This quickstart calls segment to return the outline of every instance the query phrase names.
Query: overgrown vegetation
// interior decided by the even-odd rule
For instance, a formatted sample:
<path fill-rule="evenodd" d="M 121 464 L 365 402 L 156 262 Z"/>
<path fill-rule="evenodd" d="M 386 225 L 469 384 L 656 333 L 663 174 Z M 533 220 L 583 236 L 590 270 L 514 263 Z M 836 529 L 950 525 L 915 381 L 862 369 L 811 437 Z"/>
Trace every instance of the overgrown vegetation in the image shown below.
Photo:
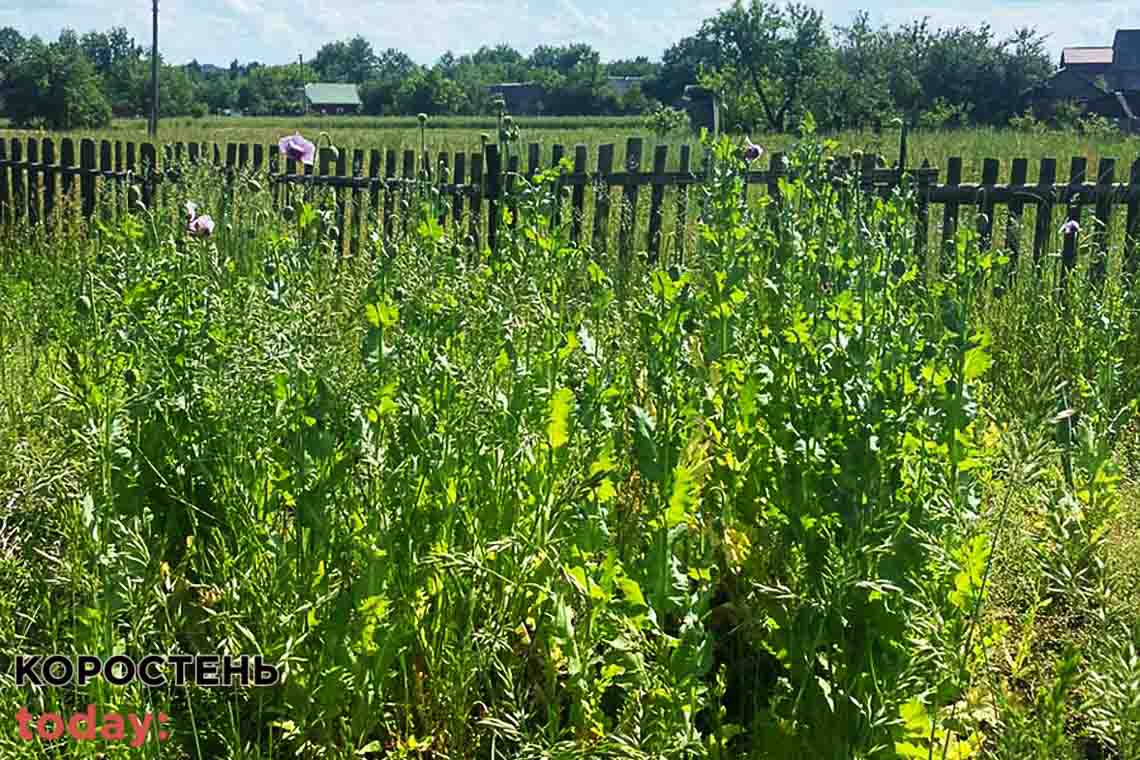
<path fill-rule="evenodd" d="M 834 145 L 805 136 L 789 155 L 797 180 L 780 183 L 781 200 L 741 201 L 739 145 L 714 145 L 715 173 L 693 192 L 703 220 L 687 252 L 656 263 L 569 245 L 567 213 L 553 223 L 552 171 L 520 187 L 518 218 L 493 254 L 438 224 L 439 200 L 426 191 L 407 200 L 408 234 L 345 259 L 330 244 L 335 216 L 327 195 L 287 196 L 282 217 L 260 177 L 241 174 L 228 186 L 207 167 L 187 168 L 186 183 L 148 211 L 91 224 L 72 218 L 49 237 L 19 227 L 0 239 L 0 445 L 12 454 L 0 461 L 0 632 L 9 652 L 260 653 L 286 667 L 285 684 L 267 689 L 15 688 L 9 660 L 0 671 L 0 702 L 31 709 L 165 710 L 175 721 L 163 757 L 1074 758 L 1093 752 L 1136 758 L 1137 629 L 1136 492 L 1121 481 L 1136 452 L 1137 299 L 1114 251 L 1106 286 L 1085 276 L 1088 254 L 1062 284 L 1053 257 L 1012 267 L 1000 251 L 982 254 L 966 227 L 934 262 L 915 261 L 910 197 L 876 200 L 822 178 L 822 161 Z M 188 199 L 220 222 L 212 238 L 188 237 L 182 209 Z M 8 730 L 0 735 L 4 756 L 49 756 Z M 51 756 L 91 756 L 116 747 L 70 744 Z"/>

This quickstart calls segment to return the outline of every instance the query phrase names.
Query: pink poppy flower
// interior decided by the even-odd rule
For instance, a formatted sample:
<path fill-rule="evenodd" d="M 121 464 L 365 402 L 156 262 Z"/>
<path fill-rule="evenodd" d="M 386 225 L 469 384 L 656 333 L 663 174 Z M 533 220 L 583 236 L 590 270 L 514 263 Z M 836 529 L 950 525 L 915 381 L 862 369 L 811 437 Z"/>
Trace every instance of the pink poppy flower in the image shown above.
<path fill-rule="evenodd" d="M 212 234 L 215 224 L 211 217 L 206 215 L 196 217 L 189 221 L 187 228 L 187 232 L 194 237 L 207 237 Z"/>
<path fill-rule="evenodd" d="M 287 159 L 299 161 L 307 165 L 313 165 L 316 151 L 316 145 L 302 137 L 298 132 L 291 136 L 284 137 L 279 140 L 279 150 Z"/>
<path fill-rule="evenodd" d="M 763 150 L 760 146 L 755 144 L 746 136 L 745 140 L 746 142 L 741 151 L 741 156 L 745 161 L 750 162 L 757 160 L 763 154 Z"/>

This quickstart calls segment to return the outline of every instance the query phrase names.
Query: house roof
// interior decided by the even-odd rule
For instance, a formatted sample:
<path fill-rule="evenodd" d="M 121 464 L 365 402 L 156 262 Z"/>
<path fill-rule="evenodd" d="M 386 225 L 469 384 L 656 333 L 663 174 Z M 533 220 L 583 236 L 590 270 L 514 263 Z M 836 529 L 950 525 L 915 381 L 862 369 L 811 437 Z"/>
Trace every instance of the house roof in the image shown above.
<path fill-rule="evenodd" d="M 1113 60 L 1113 47 L 1065 47 L 1062 52 L 1061 61 L 1062 66 L 1086 64 L 1111 64 Z"/>
<path fill-rule="evenodd" d="M 310 103 L 325 105 L 348 105 L 357 106 L 362 105 L 356 85 L 350 84 L 322 83 L 305 84 L 305 96 Z"/>

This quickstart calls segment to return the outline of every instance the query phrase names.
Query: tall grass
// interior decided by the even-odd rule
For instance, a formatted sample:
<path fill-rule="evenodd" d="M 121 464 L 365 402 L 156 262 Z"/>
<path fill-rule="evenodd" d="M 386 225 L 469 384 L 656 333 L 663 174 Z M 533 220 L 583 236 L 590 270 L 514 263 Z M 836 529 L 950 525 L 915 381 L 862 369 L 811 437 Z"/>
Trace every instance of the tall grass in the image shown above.
<path fill-rule="evenodd" d="M 202 166 L 155 207 L 96 225 L 68 216 L 53 233 L 14 228 L 0 241 L 0 442 L 12 455 L 0 461 L 0 631 L 9 653 L 259 653 L 284 667 L 284 683 L 270 688 L 16 688 L 8 659 L 0 660 L 0 703 L 45 710 L 162 710 L 173 717 L 171 742 L 147 744 L 145 757 L 366 757 L 1071 757 L 1091 747 L 1133 758 L 1136 613 L 1120 584 L 1136 563 L 1108 566 L 1108 538 L 1136 509 L 1119 491 L 1118 455 L 1131 445 L 1126 423 L 1137 398 L 1136 297 L 1127 283 L 1094 284 L 1078 272 L 1060 286 L 1054 259 L 1010 273 L 1001 256 L 981 256 L 969 231 L 957 235 L 937 276 L 913 259 L 912 198 L 874 199 L 821 178 L 825 147 L 808 139 L 789 147 L 799 179 L 743 205 L 740 162 L 730 142 L 715 145 L 716 172 L 691 201 L 702 210 L 694 246 L 659 263 L 570 245 L 566 218 L 553 225 L 548 176 L 521 190 L 518 219 L 496 252 L 472 249 L 413 199 L 407 235 L 347 258 L 337 249 L 330 195 L 288 196 L 284 216 L 254 175 L 228 186 Z M 11 730 L 0 735 L 4 757 L 96 757 L 113 745 L 22 743 Z M 181 207 L 189 199 L 222 222 L 209 240 L 187 237 Z"/>

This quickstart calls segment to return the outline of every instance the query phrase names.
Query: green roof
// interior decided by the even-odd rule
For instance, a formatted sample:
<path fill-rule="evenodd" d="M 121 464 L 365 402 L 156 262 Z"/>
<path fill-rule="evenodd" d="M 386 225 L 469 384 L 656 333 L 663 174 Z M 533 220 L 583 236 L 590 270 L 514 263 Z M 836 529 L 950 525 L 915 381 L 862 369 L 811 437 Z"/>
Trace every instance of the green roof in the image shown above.
<path fill-rule="evenodd" d="M 358 106 L 362 104 L 358 94 L 356 85 L 350 84 L 322 83 L 314 83 L 305 85 L 305 95 L 307 100 L 314 105 Z"/>

